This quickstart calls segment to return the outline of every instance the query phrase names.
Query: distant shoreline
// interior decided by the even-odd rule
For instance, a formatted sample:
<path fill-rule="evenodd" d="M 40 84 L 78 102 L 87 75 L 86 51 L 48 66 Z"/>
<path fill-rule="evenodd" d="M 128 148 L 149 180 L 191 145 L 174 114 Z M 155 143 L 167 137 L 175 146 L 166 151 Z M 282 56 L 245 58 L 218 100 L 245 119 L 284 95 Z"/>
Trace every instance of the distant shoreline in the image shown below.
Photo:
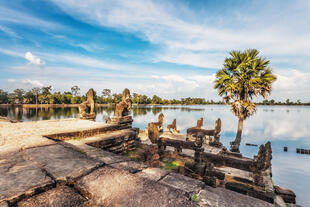
<path fill-rule="evenodd" d="M 75 108 L 79 107 L 80 104 L 0 104 L 0 107 L 12 107 L 31 108 L 68 108 L 70 107 Z M 200 105 L 226 105 L 224 104 L 212 103 L 209 104 L 131 104 L 134 106 L 181 106 Z M 309 104 L 264 104 L 256 103 L 257 105 L 274 106 L 309 106 Z M 96 103 L 96 106 L 99 107 L 112 107 L 116 105 L 114 103 L 102 104 Z"/>
<path fill-rule="evenodd" d="M 31 108 L 61 108 L 70 107 L 75 108 L 79 107 L 80 104 L 0 104 L 0 107 L 9 107 L 13 106 L 14 107 Z M 112 106 L 115 104 L 96 104 L 96 106 Z"/>

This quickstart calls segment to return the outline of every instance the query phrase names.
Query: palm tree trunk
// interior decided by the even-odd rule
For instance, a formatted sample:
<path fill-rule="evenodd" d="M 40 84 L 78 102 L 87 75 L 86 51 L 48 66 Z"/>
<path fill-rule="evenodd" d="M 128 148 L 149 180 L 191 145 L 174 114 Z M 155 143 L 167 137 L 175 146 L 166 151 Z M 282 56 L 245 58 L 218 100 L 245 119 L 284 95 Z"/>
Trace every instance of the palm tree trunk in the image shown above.
<path fill-rule="evenodd" d="M 244 121 L 243 117 L 239 117 L 238 126 L 238 128 L 236 136 L 235 141 L 231 143 L 231 151 L 234 152 L 238 152 L 239 154 L 240 150 L 239 152 L 239 147 L 241 142 L 241 138 L 243 126 L 243 121 Z"/>

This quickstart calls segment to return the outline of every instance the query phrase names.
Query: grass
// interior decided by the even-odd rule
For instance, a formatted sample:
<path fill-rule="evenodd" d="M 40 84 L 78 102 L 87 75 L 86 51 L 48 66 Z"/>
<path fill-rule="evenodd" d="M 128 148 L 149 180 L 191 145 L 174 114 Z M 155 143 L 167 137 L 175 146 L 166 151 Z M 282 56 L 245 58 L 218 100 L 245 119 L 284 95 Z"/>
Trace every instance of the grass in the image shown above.
<path fill-rule="evenodd" d="M 192 198 L 193 201 L 195 202 L 199 202 L 200 201 L 199 196 L 198 194 L 194 194 Z"/>
<path fill-rule="evenodd" d="M 170 171 L 171 171 L 178 168 L 180 165 L 180 164 L 177 160 L 173 160 L 175 161 L 165 163 L 165 170 Z"/>

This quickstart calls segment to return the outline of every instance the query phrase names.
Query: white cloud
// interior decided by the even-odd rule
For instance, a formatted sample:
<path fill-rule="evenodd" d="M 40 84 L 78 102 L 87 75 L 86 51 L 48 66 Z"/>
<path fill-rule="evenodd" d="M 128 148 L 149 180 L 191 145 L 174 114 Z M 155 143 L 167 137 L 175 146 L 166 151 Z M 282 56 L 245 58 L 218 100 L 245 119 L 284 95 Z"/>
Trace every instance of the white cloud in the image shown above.
<path fill-rule="evenodd" d="M 131 1 L 121 0 L 109 1 L 93 0 L 86 3 L 81 0 L 74 0 L 68 1 L 52 0 L 65 11 L 77 18 L 92 24 L 97 24 L 106 27 L 110 27 L 131 32 L 152 43 L 163 47 L 155 56 L 155 62 L 161 61 L 182 64 L 186 64 L 201 67 L 208 67 L 217 68 L 221 67 L 224 55 L 227 55 L 228 51 L 234 49 L 257 48 L 261 50 L 265 56 L 273 56 L 282 55 L 282 60 L 285 60 L 289 56 L 303 56 L 302 61 L 307 62 L 309 58 L 310 41 L 308 41 L 310 34 L 310 28 L 300 20 L 306 21 L 310 16 L 308 12 L 304 7 L 305 2 L 301 1 L 294 2 L 291 6 L 290 2 L 283 3 L 280 13 L 277 4 L 272 4 L 268 2 L 253 3 L 249 3 L 249 11 L 245 12 L 241 12 L 235 8 L 236 12 L 229 16 L 213 16 L 198 11 L 194 11 L 187 7 L 178 3 L 172 4 L 171 2 L 161 1 L 141 0 Z M 223 19 L 224 24 L 220 24 L 218 20 L 214 22 L 214 19 Z M 258 9 L 261 4 L 265 4 L 269 7 Z M 229 27 L 229 23 L 234 23 L 233 27 Z M 297 64 L 300 60 L 293 60 Z M 251 8 L 254 12 L 251 15 Z"/>
<path fill-rule="evenodd" d="M 8 84 L 6 87 L 10 89 L 14 89 L 18 88 L 29 89 L 35 87 L 42 87 L 44 84 L 38 80 L 24 79 L 9 79 L 7 80 Z"/>
<path fill-rule="evenodd" d="M 65 27 L 56 23 L 44 20 L 41 19 L 26 13 L 8 8 L 0 5 L 0 22 L 7 22 L 15 24 L 25 25 L 30 26 L 41 29 L 52 29 L 54 30 L 63 28 Z"/>
<path fill-rule="evenodd" d="M 26 58 L 29 62 L 29 64 L 38 65 L 36 66 L 41 66 L 45 64 L 44 61 L 43 61 L 39 58 L 34 55 L 30 52 L 29 51 L 25 53 L 25 60 Z"/>
<path fill-rule="evenodd" d="M 0 31 L 1 31 L 12 37 L 18 38 L 22 38 L 14 32 L 14 31 L 7 27 L 0 25 Z"/>
<path fill-rule="evenodd" d="M 24 58 L 24 54 L 22 52 L 11 50 L 0 48 L 0 53 L 11 56 L 19 57 Z"/>

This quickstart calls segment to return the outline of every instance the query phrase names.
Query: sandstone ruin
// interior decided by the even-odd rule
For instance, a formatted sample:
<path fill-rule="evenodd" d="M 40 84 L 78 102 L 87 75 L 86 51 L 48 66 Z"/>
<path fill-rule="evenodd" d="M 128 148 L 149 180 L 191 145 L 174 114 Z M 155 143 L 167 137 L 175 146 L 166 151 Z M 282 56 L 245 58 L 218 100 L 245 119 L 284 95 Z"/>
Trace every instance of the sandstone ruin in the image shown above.
<path fill-rule="evenodd" d="M 95 119 L 96 115 L 94 111 L 95 106 L 94 97 L 94 91 L 91 87 L 87 93 L 87 100 L 79 105 L 79 112 L 78 116 L 80 119 L 93 120 Z M 89 113 L 87 113 L 87 109 L 89 109 Z"/>

